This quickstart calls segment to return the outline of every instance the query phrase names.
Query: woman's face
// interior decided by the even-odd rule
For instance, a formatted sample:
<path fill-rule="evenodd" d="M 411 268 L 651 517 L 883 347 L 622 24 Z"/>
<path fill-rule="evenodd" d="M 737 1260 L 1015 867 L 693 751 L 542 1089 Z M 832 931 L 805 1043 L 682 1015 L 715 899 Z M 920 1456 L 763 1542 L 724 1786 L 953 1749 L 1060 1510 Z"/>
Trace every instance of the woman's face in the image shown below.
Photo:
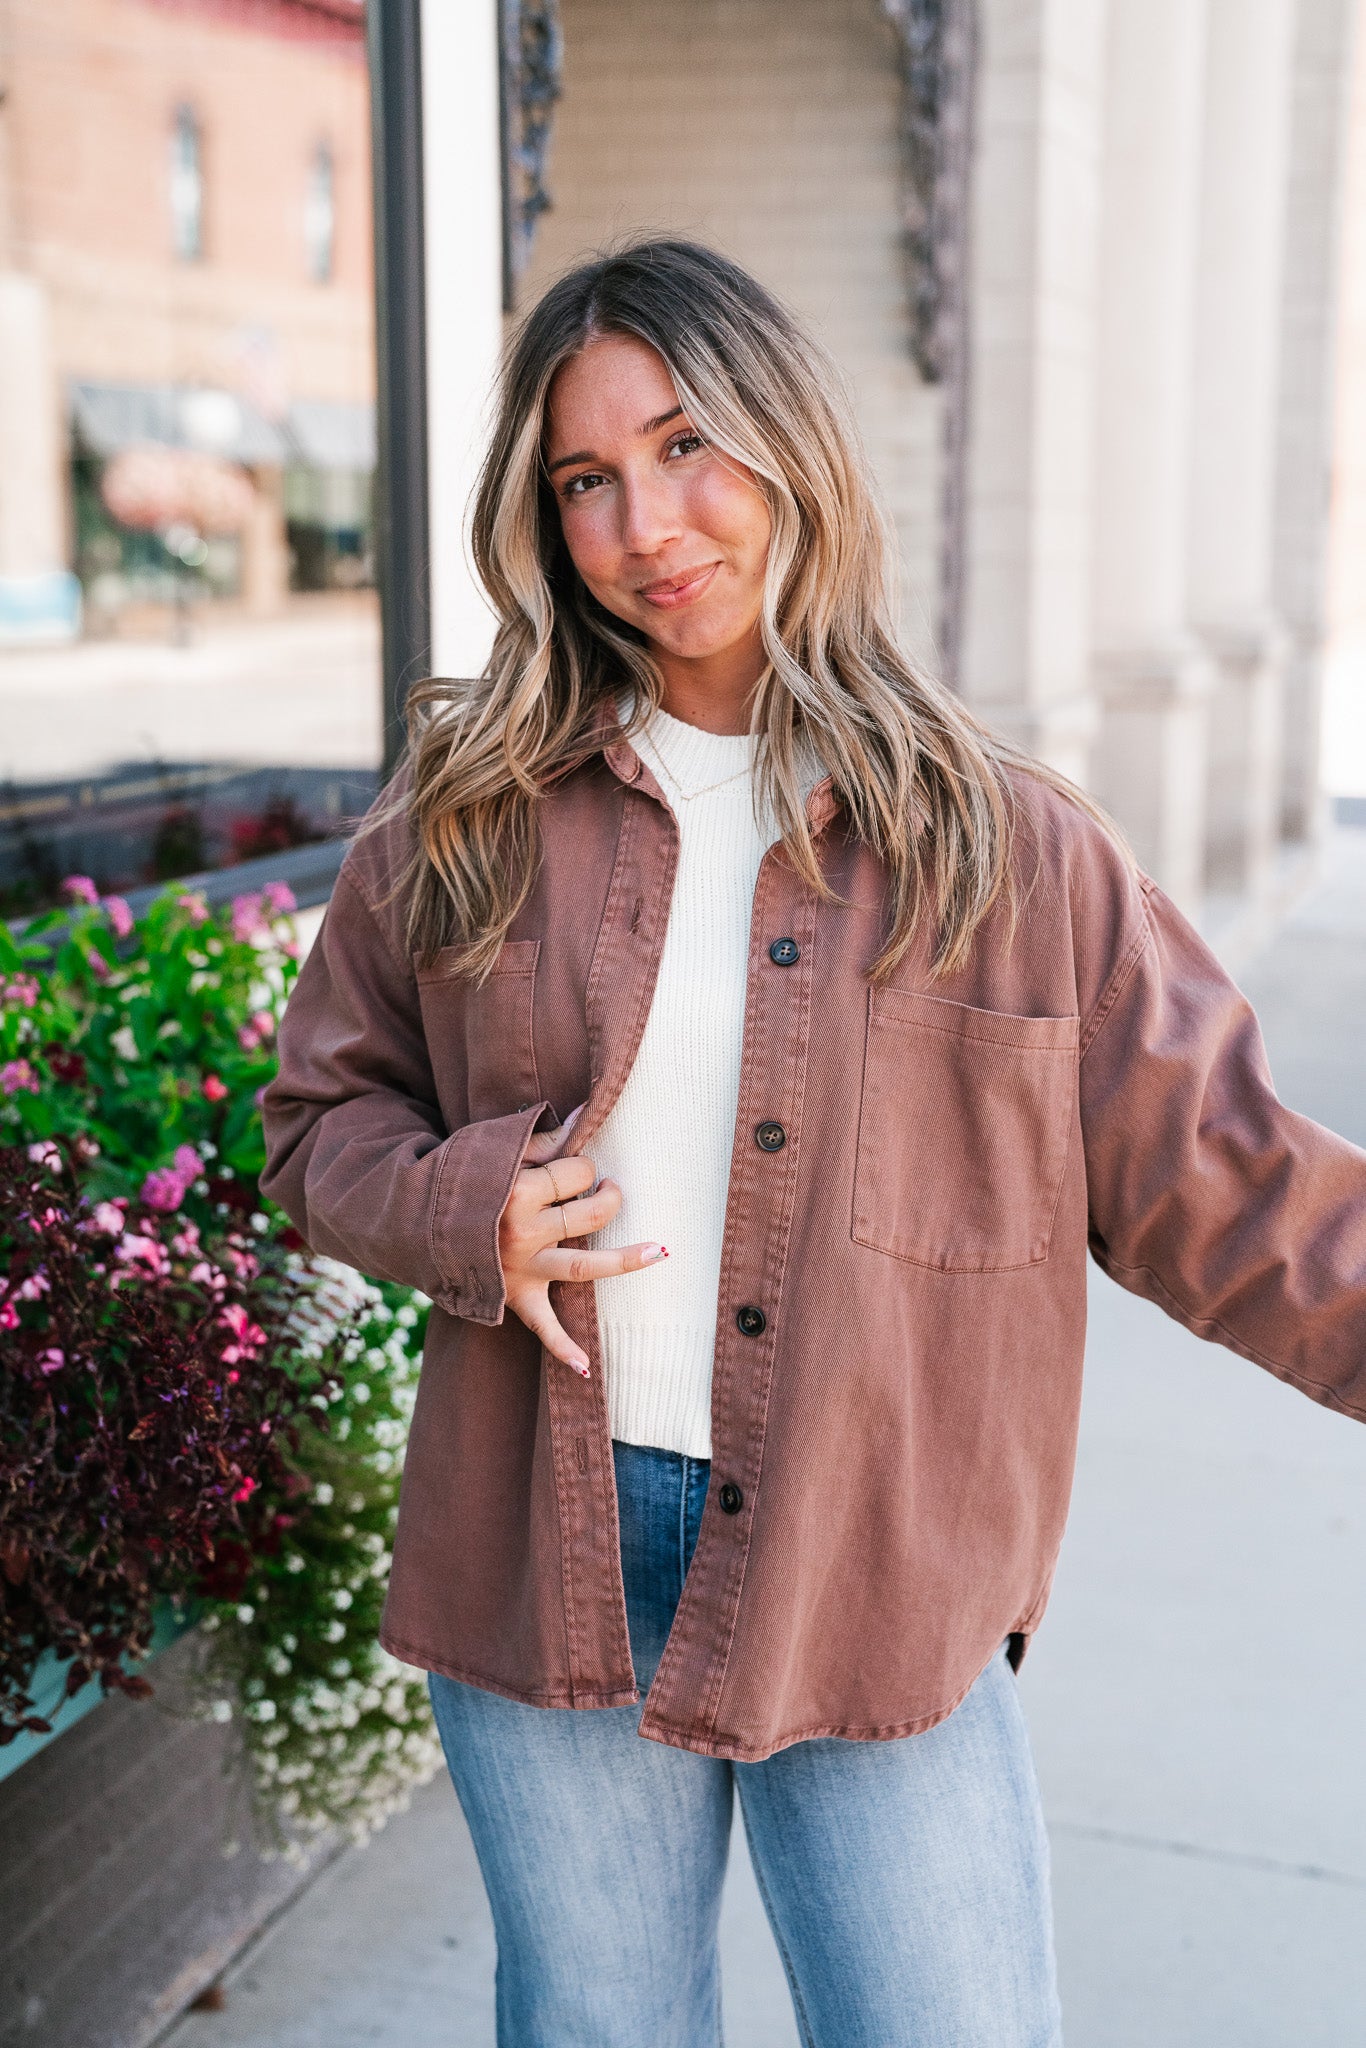
<path fill-rule="evenodd" d="M 759 625 L 771 521 L 751 472 L 714 453 L 694 431 L 660 355 L 636 338 L 608 334 L 593 340 L 558 372 L 550 391 L 547 460 L 568 551 L 586 586 L 605 608 L 643 633 L 661 662 L 667 683 L 680 664 L 693 664 L 733 683 L 742 667 L 750 685 L 763 667 Z"/>

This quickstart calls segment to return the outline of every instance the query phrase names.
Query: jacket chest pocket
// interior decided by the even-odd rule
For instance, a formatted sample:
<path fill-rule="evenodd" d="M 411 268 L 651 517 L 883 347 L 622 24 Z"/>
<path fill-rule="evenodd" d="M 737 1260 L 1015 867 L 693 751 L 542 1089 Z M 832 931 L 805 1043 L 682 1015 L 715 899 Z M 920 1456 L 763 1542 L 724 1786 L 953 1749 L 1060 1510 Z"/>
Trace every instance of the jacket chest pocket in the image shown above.
<path fill-rule="evenodd" d="M 443 948 L 429 965 L 416 973 L 427 1038 L 435 1057 L 438 1046 L 462 1035 L 469 1116 L 474 1121 L 506 1115 L 541 1099 L 533 1034 L 533 1001 L 540 939 L 505 941 L 485 982 L 476 986 L 457 972 L 463 947 Z"/>
<path fill-rule="evenodd" d="M 1070 1141 L 1076 1092 L 1078 1018 L 1014 1017 L 895 988 L 870 989 L 854 1186 L 852 1235 L 856 1241 L 909 1263 L 946 1272 L 991 1272 L 1023 1267 L 1046 1260 Z"/>

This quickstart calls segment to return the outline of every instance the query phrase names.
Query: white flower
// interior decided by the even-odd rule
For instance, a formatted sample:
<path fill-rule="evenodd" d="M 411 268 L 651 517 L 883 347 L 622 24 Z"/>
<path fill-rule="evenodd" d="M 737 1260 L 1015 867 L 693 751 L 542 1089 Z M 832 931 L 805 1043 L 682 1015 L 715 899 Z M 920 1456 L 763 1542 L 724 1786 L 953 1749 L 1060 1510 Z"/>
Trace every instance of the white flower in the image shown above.
<path fill-rule="evenodd" d="M 269 1218 L 262 1212 L 253 1212 L 249 1220 L 252 1230 L 258 1234 L 262 1234 L 269 1229 Z"/>
<path fill-rule="evenodd" d="M 345 1587 L 339 1587 L 332 1593 L 332 1603 L 338 1610 L 343 1612 L 350 1608 L 353 1603 L 353 1594 Z"/>
<path fill-rule="evenodd" d="M 125 1025 L 111 1035 L 111 1043 L 114 1049 L 125 1062 L 135 1062 L 139 1056 L 135 1038 L 130 1026 Z"/>
<path fill-rule="evenodd" d="M 290 1574 L 298 1574 L 306 1569 L 306 1561 L 300 1553 L 290 1552 L 285 1559 L 285 1567 Z"/>
<path fill-rule="evenodd" d="M 276 1704 L 272 1699 L 265 1697 L 255 1701 L 248 1711 L 253 1720 L 263 1723 L 274 1721 L 276 1715 Z"/>
<path fill-rule="evenodd" d="M 330 1483 L 323 1481 L 315 1484 L 313 1490 L 313 1497 L 316 1503 L 321 1506 L 327 1506 L 331 1504 L 334 1498 L 334 1489 Z"/>
<path fill-rule="evenodd" d="M 362 1381 L 355 1384 L 351 1390 L 351 1397 L 354 1402 L 361 1405 L 368 1403 L 371 1398 L 371 1392 L 370 1387 Z"/>
<path fill-rule="evenodd" d="M 218 1699 L 213 1702 L 210 1711 L 211 1718 L 216 1722 L 221 1723 L 230 1722 L 233 1716 L 233 1710 L 231 1702 L 226 1699 Z"/>
<path fill-rule="evenodd" d="M 396 1313 L 396 1320 L 404 1329 L 410 1329 L 415 1326 L 418 1320 L 418 1310 L 409 1304 L 405 1304 Z"/>
<path fill-rule="evenodd" d="M 251 1623 L 255 1617 L 255 1609 L 248 1603 L 239 1604 L 236 1610 L 236 1618 L 245 1625 Z"/>
<path fill-rule="evenodd" d="M 341 1641 L 345 1636 L 346 1632 L 345 1625 L 338 1619 L 333 1619 L 321 1631 L 322 1638 L 325 1642 L 334 1643 Z"/>

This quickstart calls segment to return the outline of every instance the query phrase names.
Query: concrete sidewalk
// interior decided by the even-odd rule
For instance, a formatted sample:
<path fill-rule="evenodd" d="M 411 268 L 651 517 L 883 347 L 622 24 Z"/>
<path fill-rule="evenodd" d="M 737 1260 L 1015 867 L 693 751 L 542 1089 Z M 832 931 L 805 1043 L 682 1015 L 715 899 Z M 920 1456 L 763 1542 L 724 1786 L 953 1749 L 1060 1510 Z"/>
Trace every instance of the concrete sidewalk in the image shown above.
<path fill-rule="evenodd" d="M 1353 2048 L 1366 2034 L 1366 1431 L 1183 1330 L 1096 1275 L 1081 1454 L 1073 1512 L 1051 1609 L 1021 1676 L 1053 1839 L 1060 1958 L 1068 2048 Z M 492 2044 L 492 1928 L 456 1801 L 441 1782 L 369 1848 L 340 1857 L 229 1973 L 226 2011 L 186 2017 L 166 2036 L 166 2048 L 483 2048 Z M 1243 980 L 1262 1015 L 1280 1093 L 1294 1105 L 1366 1145 L 1366 833 L 1339 833 L 1325 879 Z M 796 2027 L 737 1829 L 722 1932 L 728 2048 L 796 2048 Z"/>

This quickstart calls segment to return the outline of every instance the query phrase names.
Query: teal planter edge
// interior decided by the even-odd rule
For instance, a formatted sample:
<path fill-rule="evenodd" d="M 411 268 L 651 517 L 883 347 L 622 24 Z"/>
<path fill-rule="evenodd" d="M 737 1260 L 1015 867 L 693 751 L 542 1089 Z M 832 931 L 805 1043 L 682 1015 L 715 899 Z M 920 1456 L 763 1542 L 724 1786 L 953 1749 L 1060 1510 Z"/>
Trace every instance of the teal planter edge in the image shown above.
<path fill-rule="evenodd" d="M 88 1682 L 74 1695 L 63 1699 L 70 1660 L 60 1660 L 49 1650 L 40 1657 L 30 1682 L 36 1713 L 53 1723 L 49 1734 L 23 1732 L 0 1750 L 0 1782 L 9 1776 L 74 1725 L 106 1696 L 96 1678 Z M 143 1670 L 196 1622 L 197 1610 L 191 1607 L 177 1607 L 169 1600 L 157 1601 L 151 1645 L 146 1658 L 127 1662 L 129 1672 Z"/>

